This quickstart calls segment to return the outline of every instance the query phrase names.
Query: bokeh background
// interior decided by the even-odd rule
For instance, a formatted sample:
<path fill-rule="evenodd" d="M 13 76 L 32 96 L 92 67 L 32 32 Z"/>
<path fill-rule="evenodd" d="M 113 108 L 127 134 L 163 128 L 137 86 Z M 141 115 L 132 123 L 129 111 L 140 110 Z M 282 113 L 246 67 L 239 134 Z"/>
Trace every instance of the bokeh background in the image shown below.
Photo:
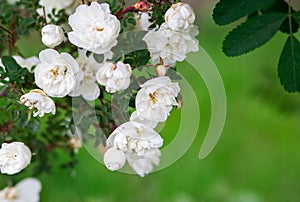
<path fill-rule="evenodd" d="M 300 132 L 300 94 L 288 94 L 281 87 L 276 71 L 280 53 L 285 41 L 286 35 L 279 33 L 263 47 L 243 56 L 235 58 L 228 58 L 221 51 L 222 42 L 227 32 L 237 24 L 221 27 L 214 24 L 212 18 L 212 11 L 217 1 L 200 0 L 190 0 L 197 14 L 197 21 L 200 31 L 198 38 L 201 45 L 213 59 L 223 79 L 228 100 L 227 119 L 222 136 L 216 148 L 205 160 L 198 160 L 198 153 L 208 128 L 210 117 L 210 101 L 208 91 L 200 76 L 194 76 L 186 62 L 181 63 L 177 66 L 184 72 L 195 89 L 201 111 L 201 119 L 199 131 L 193 144 L 182 158 L 166 169 L 151 174 L 143 178 L 137 176 L 108 171 L 103 165 L 98 162 L 83 148 L 78 153 L 79 162 L 74 170 L 60 169 L 58 165 L 67 157 L 63 153 L 57 154 L 57 165 L 50 174 L 44 174 L 39 177 L 43 185 L 41 196 L 41 202 L 62 202 L 66 201 L 79 202 L 147 201 L 194 202 L 277 202 L 295 202 L 300 200 Z M 181 113 L 175 111 L 161 133 L 167 143 L 171 141 Z M 38 53 L 42 47 L 39 43 L 38 36 L 34 36 L 36 41 L 34 47 L 31 38 L 20 42 L 21 49 L 28 56 Z M 191 114 L 191 121 L 193 121 L 193 114 Z M 295 5 L 300 3 L 294 0 Z"/>

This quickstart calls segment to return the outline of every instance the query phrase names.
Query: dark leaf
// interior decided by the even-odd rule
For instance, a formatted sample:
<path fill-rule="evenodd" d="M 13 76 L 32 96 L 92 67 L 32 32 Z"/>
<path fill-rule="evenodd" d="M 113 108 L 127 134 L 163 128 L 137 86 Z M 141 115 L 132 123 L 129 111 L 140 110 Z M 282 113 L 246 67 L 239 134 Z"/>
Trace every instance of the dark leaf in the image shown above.
<path fill-rule="evenodd" d="M 296 11 L 298 12 L 293 13 L 293 17 L 299 25 L 300 23 L 300 11 Z"/>
<path fill-rule="evenodd" d="M 285 14 L 279 13 L 268 13 L 250 19 L 245 22 L 230 32 L 226 37 L 223 43 L 223 52 L 228 56 L 236 56 L 244 54 L 257 48 L 264 44 L 272 38 L 278 30 L 286 16 Z"/>
<path fill-rule="evenodd" d="M 272 4 L 275 0 L 221 0 L 216 6 L 213 12 L 213 18 L 216 24 L 221 25 L 225 25 L 233 22 L 243 17 L 253 13 L 258 10 L 261 9 L 265 8 Z"/>
<path fill-rule="evenodd" d="M 282 0 L 276 0 L 272 2 L 269 7 L 266 8 L 261 10 L 262 13 L 273 12 L 289 13 L 288 12 L 289 8 L 288 3 Z"/>
<path fill-rule="evenodd" d="M 266 9 L 261 11 L 264 13 L 271 12 L 278 12 L 283 13 L 285 14 L 289 12 L 289 7 L 288 3 L 282 0 L 276 0 L 271 6 Z M 289 22 L 289 18 L 288 15 L 282 24 L 280 28 L 280 31 L 284 33 L 290 33 Z M 292 18 L 292 33 L 294 33 L 298 31 L 299 26 L 297 22 L 296 22 L 294 18 Z M 295 12 L 292 7 L 292 13 L 294 13 Z"/>
<path fill-rule="evenodd" d="M 284 21 L 280 27 L 280 31 L 284 33 L 290 34 L 291 30 L 290 32 L 289 19 L 289 17 L 286 17 Z M 293 17 L 291 19 L 292 29 L 292 33 L 296 33 L 298 31 L 299 27 L 299 25 Z"/>
<path fill-rule="evenodd" d="M 104 60 L 104 55 L 102 54 L 95 54 L 94 52 L 93 57 L 97 63 L 102 63 Z"/>
<path fill-rule="evenodd" d="M 280 79 L 281 83 L 286 91 L 291 92 L 300 92 L 300 42 L 292 35 L 290 35 L 287 40 L 281 54 L 278 66 L 278 76 Z"/>
<path fill-rule="evenodd" d="M 17 73 L 19 71 L 17 70 L 21 68 L 18 63 L 14 60 L 14 58 L 7 56 L 3 56 L 2 58 L 2 62 L 4 66 L 8 72 L 13 72 Z"/>
<path fill-rule="evenodd" d="M 129 24 L 136 25 L 136 20 L 133 18 L 128 18 L 127 21 Z"/>
<path fill-rule="evenodd" d="M 14 109 L 11 111 L 11 115 L 12 121 L 16 121 L 19 117 L 19 111 L 16 109 Z"/>

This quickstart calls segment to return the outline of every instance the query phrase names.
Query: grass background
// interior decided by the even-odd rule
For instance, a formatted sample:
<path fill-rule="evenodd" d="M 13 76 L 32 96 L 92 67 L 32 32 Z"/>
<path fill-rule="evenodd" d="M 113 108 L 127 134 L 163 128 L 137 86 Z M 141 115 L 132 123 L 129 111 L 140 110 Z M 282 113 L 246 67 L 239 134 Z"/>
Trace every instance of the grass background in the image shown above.
<path fill-rule="evenodd" d="M 219 27 L 214 24 L 211 18 L 214 2 L 207 1 L 197 8 L 198 22 L 200 29 L 199 41 L 201 46 L 207 51 L 216 64 L 223 79 L 226 90 L 228 103 L 226 124 L 221 138 L 215 150 L 204 160 L 198 160 L 198 153 L 210 120 L 210 102 L 207 90 L 200 77 L 195 77 L 189 72 L 187 63 L 181 63 L 178 68 L 187 68 L 186 74 L 190 82 L 197 91 L 197 96 L 201 113 L 201 119 L 199 132 L 193 144 L 185 155 L 178 161 L 168 168 L 141 178 L 137 176 L 108 171 L 105 167 L 92 158 L 83 147 L 78 154 L 79 163 L 73 171 L 68 170 L 54 169 L 51 175 L 43 175 L 39 177 L 43 185 L 41 196 L 41 201 L 48 202 L 59 202 L 70 201 L 75 202 L 146 201 L 169 201 L 180 202 L 207 201 L 244 202 L 281 201 L 292 202 L 299 201 L 300 177 L 300 157 L 299 153 L 300 137 L 300 99 L 299 94 L 287 94 L 281 87 L 276 74 L 277 63 L 286 38 L 284 34 L 278 33 L 273 40 L 263 47 L 246 55 L 235 58 L 227 58 L 221 51 L 222 40 L 233 25 L 226 27 Z M 180 113 L 174 112 L 161 135 L 170 143 L 172 137 L 173 125 L 177 123 Z M 36 54 L 40 47 L 28 49 L 28 41 L 22 41 L 21 45 L 28 55 Z M 57 161 L 63 159 L 65 155 L 61 154 Z"/>

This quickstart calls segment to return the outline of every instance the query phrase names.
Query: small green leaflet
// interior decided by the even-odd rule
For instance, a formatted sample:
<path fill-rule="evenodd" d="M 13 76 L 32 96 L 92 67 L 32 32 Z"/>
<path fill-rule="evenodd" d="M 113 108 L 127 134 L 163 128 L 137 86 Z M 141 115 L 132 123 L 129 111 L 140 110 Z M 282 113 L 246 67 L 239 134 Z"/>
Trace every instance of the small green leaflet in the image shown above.
<path fill-rule="evenodd" d="M 300 24 L 300 11 L 296 11 L 298 12 L 293 13 L 293 18 L 298 22 L 296 23 Z"/>
<path fill-rule="evenodd" d="M 18 70 L 21 69 L 20 65 L 16 62 L 14 58 L 7 56 L 3 56 L 2 59 L 1 58 L 3 64 L 5 68 L 8 73 L 8 77 L 12 80 L 16 80 L 18 77 Z"/>
<path fill-rule="evenodd" d="M 287 40 L 281 54 L 278 66 L 278 76 L 280 79 L 281 83 L 286 91 L 291 92 L 300 92 L 300 42 L 292 35 L 290 35 Z"/>
<path fill-rule="evenodd" d="M 213 12 L 213 18 L 216 24 L 221 25 L 225 25 L 233 22 L 256 11 L 267 7 L 275 1 L 273 0 L 221 0 L 216 6 Z"/>
<path fill-rule="evenodd" d="M 20 67 L 15 60 L 15 59 L 9 56 L 3 56 L 2 59 L 1 59 L 4 66 L 8 72 L 14 72 L 16 73 Z"/>
<path fill-rule="evenodd" d="M 223 43 L 223 47 L 222 48 L 224 53 L 228 56 L 238 56 L 244 54 L 253 50 L 261 46 L 271 39 L 276 33 L 279 29 L 287 14 L 272 12 L 272 13 L 268 13 L 251 18 L 236 28 L 231 31 L 226 37 Z"/>
<path fill-rule="evenodd" d="M 103 63 L 104 61 L 104 55 L 102 54 L 95 54 L 94 52 L 93 57 L 97 63 Z"/>

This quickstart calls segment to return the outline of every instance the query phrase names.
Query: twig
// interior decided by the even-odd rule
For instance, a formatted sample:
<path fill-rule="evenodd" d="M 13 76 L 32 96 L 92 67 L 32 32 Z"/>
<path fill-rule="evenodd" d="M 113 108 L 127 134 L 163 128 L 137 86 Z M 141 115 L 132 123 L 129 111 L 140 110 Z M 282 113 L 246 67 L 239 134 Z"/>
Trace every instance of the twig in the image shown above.
<path fill-rule="evenodd" d="M 1 90 L 0 95 L 0 97 L 2 97 L 6 96 L 7 93 L 10 88 L 10 86 L 6 86 Z"/>
<path fill-rule="evenodd" d="M 12 37 L 13 35 L 11 31 L 1 25 L 0 24 L 0 29 L 4 30 L 6 32 Z"/>

